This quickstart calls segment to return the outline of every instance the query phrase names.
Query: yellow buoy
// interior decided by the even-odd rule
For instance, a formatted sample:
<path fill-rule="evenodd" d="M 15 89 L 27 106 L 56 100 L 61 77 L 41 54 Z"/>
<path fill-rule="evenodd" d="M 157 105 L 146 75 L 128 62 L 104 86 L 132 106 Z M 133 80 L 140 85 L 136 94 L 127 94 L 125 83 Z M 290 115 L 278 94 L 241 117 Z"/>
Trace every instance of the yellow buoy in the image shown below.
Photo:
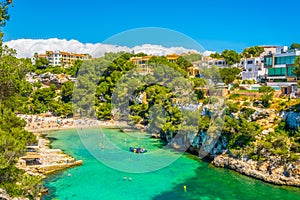
<path fill-rule="evenodd" d="M 185 184 L 183 187 L 185 192 L 187 188 Z"/>

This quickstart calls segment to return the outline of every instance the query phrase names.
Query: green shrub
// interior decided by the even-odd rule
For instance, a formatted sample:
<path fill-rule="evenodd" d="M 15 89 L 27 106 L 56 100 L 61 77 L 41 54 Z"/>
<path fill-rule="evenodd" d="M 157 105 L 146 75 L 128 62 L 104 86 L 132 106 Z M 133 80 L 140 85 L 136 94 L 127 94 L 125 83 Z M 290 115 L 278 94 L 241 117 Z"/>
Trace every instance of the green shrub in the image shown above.
<path fill-rule="evenodd" d="M 229 97 L 229 99 L 235 99 L 240 97 L 242 95 L 238 94 L 231 94 Z"/>
<path fill-rule="evenodd" d="M 298 161 L 300 159 L 299 155 L 298 155 L 294 153 L 290 153 L 289 161 L 293 162 L 294 161 Z"/>
<path fill-rule="evenodd" d="M 243 79 L 242 84 L 253 84 L 257 81 L 253 80 L 244 80 Z"/>
<path fill-rule="evenodd" d="M 268 149 L 266 150 L 271 150 L 273 147 L 272 143 L 270 142 L 264 142 L 263 144 L 263 148 Z"/>
<path fill-rule="evenodd" d="M 250 106 L 250 103 L 248 102 L 243 102 L 243 105 L 246 106 Z"/>
<path fill-rule="evenodd" d="M 290 149 L 290 151 L 297 153 L 300 153 L 300 145 L 296 143 L 292 143 Z"/>
<path fill-rule="evenodd" d="M 252 160 L 257 161 L 259 160 L 259 156 L 258 155 L 254 155 L 250 158 L 252 158 Z"/>
<path fill-rule="evenodd" d="M 252 158 L 252 160 L 257 161 L 262 161 L 265 159 L 259 155 L 254 155 L 250 158 Z"/>
<path fill-rule="evenodd" d="M 237 104 L 233 103 L 229 103 L 227 104 L 230 112 L 235 113 L 239 111 L 239 108 Z"/>
<path fill-rule="evenodd" d="M 239 88 L 239 83 L 234 83 L 230 89 L 230 90 L 234 90 Z"/>
<path fill-rule="evenodd" d="M 215 97 L 213 97 L 210 99 L 210 103 L 213 104 L 220 102 L 219 101 L 219 99 Z"/>
<path fill-rule="evenodd" d="M 250 117 L 254 112 L 255 114 L 255 110 L 251 108 L 249 108 L 245 107 L 241 109 L 241 111 L 243 115 L 246 119 Z"/>
<path fill-rule="evenodd" d="M 254 103 L 253 101 L 253 106 L 256 107 L 260 104 L 259 103 L 255 101 Z"/>
<path fill-rule="evenodd" d="M 206 105 L 209 103 L 209 98 L 206 98 L 203 100 L 203 104 Z"/>
<path fill-rule="evenodd" d="M 40 80 L 38 80 L 38 81 L 33 83 L 33 87 L 40 88 L 42 87 L 42 84 Z"/>
<path fill-rule="evenodd" d="M 143 118 L 137 115 L 138 116 L 134 116 L 130 115 L 129 117 L 131 121 L 133 124 L 134 126 L 134 124 L 138 124 L 142 119 Z"/>

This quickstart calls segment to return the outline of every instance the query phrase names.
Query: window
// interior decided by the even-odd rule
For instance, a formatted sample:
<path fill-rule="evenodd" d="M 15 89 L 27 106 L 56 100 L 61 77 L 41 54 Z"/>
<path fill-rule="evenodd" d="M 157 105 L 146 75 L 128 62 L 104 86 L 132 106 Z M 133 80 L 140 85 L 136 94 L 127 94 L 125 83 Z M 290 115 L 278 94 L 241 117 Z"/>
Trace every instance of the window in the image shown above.
<path fill-rule="evenodd" d="M 293 64 L 296 57 L 297 56 L 287 56 L 283 57 L 276 57 L 275 60 L 275 65 L 288 64 Z"/>
<path fill-rule="evenodd" d="M 249 60 L 248 62 L 247 60 L 247 64 L 253 64 L 253 60 Z"/>
<path fill-rule="evenodd" d="M 280 68 L 269 68 L 268 71 L 268 76 L 285 76 L 286 74 L 286 68 L 284 67 Z"/>
<path fill-rule="evenodd" d="M 266 57 L 265 60 L 265 65 L 268 66 L 272 66 L 272 57 Z"/>
<path fill-rule="evenodd" d="M 292 72 L 294 68 L 293 65 L 292 67 L 288 67 L 288 76 L 294 76 L 296 75 L 292 73 L 294 72 Z"/>

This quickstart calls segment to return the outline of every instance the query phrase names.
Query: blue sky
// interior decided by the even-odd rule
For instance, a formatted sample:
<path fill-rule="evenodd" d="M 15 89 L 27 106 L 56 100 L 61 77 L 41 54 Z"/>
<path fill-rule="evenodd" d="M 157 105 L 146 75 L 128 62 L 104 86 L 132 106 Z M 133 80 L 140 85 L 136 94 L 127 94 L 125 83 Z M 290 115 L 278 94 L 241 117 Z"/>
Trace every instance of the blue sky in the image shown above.
<path fill-rule="evenodd" d="M 135 1 L 137 0 L 125 1 L 77 0 L 14 0 L 14 6 L 10 10 L 11 18 L 4 30 L 5 34 L 4 41 L 24 38 L 31 39 L 46 39 L 50 38 L 71 39 L 75 39 L 84 43 L 88 42 L 93 43 L 101 42 L 114 35 L 127 30 L 135 28 L 148 27 L 158 27 L 171 29 L 185 34 L 200 43 L 205 49 L 210 50 L 222 51 L 227 48 L 241 51 L 244 47 L 256 45 L 289 45 L 294 42 L 300 42 L 300 17 L 299 12 L 300 4 L 299 0 L 272 1 L 266 0 L 208 0 L 204 1 L 200 0 L 171 1 L 167 0 Z"/>

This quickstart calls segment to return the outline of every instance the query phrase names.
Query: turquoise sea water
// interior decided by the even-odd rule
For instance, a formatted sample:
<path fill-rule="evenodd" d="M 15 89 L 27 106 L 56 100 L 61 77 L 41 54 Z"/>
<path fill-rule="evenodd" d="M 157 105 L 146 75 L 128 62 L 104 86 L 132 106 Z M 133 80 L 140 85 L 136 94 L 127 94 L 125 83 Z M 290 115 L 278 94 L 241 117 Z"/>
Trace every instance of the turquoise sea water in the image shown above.
<path fill-rule="evenodd" d="M 48 134 L 52 141 L 51 146 L 62 149 L 67 153 L 77 158 L 83 160 L 83 166 L 69 169 L 51 176 L 45 180 L 45 186 L 49 188 L 50 193 L 43 198 L 44 200 L 53 199 L 79 199 L 94 200 L 102 199 L 113 200 L 117 199 L 128 200 L 141 199 L 145 200 L 152 199 L 158 200 L 169 199 L 183 199 L 208 200 L 213 199 L 234 200 L 253 199 L 257 200 L 274 199 L 282 200 L 289 199 L 293 200 L 300 199 L 300 189 L 296 188 L 274 186 L 251 178 L 240 175 L 232 171 L 213 167 L 207 163 L 199 160 L 197 157 L 185 154 L 175 161 L 163 168 L 151 172 L 143 173 L 133 173 L 116 170 L 99 161 L 91 155 L 81 142 L 76 130 L 66 130 Z M 135 138 L 130 135 L 114 130 L 104 130 L 105 136 L 116 143 L 122 149 L 126 149 L 130 146 L 141 145 L 149 150 L 148 154 L 153 157 L 149 158 L 145 155 L 130 154 L 133 159 L 128 159 L 124 155 L 113 162 L 120 166 L 133 165 L 137 162 L 141 161 L 144 165 L 151 165 L 152 159 L 156 159 L 162 162 L 172 157 L 176 158 L 179 153 L 167 150 L 158 155 L 151 155 L 151 152 L 157 151 L 161 148 L 161 144 L 158 140 L 141 137 Z M 91 135 L 99 133 L 92 129 L 88 131 Z M 103 149 L 99 146 L 100 151 L 109 151 L 109 149 Z M 187 186 L 186 192 L 182 187 Z M 126 181 L 122 178 L 126 176 Z M 90 141 L 94 145 L 94 141 Z"/>

